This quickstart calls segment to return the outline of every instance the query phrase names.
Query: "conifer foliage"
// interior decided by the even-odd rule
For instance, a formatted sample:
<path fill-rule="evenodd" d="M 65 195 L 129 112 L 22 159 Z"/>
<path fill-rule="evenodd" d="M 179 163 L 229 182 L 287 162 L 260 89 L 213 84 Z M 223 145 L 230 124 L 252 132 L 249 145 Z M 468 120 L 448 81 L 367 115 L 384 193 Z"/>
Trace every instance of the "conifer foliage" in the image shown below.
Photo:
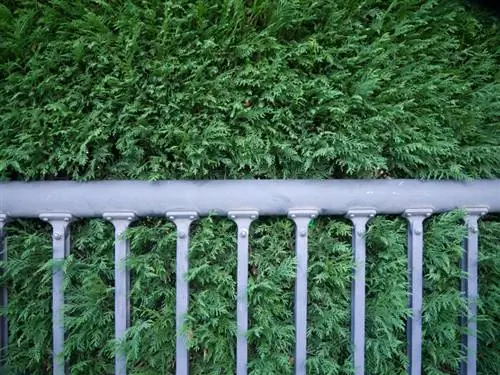
<path fill-rule="evenodd" d="M 8 0 L 0 4 L 0 180 L 31 180 L 302 178 L 420 178 L 459 179 L 500 177 L 500 77 L 498 68 L 500 39 L 498 17 L 458 0 L 316 0 L 174 0 L 45 0 Z M 66 277 L 66 352 L 72 375 L 113 374 L 113 227 L 101 220 L 83 220 L 72 224 L 72 250 L 64 265 Z M 209 216 L 194 223 L 190 252 L 190 307 L 188 327 L 192 375 L 235 373 L 235 282 L 236 252 L 234 223 Z M 124 342 L 132 375 L 172 374 L 175 367 L 175 231 L 172 223 L 147 217 L 130 227 L 132 284 L 132 325 Z M 263 219 L 254 223 L 250 235 L 250 295 L 249 368 L 252 375 L 291 374 L 293 369 L 293 287 L 295 272 L 292 223 L 286 219 Z M 0 282 L 9 287 L 9 308 L 2 312 L 10 318 L 9 373 L 41 375 L 51 374 L 51 228 L 37 221 L 18 220 L 8 226 L 9 255 Z M 314 221 L 310 232 L 308 363 L 309 374 L 349 374 L 352 370 L 349 343 L 350 284 L 352 271 L 351 226 L 342 218 L 321 218 Z M 407 317 L 406 224 L 402 218 L 378 217 L 370 222 L 367 238 L 367 374 L 404 374 L 407 359 L 404 321 Z M 458 318 L 465 304 L 457 290 L 462 275 L 458 266 L 464 233 L 460 211 L 432 217 L 425 222 L 424 374 L 434 375 L 456 374 L 460 357 Z M 479 374 L 496 374 L 500 365 L 500 225 L 493 215 L 481 224 Z"/>

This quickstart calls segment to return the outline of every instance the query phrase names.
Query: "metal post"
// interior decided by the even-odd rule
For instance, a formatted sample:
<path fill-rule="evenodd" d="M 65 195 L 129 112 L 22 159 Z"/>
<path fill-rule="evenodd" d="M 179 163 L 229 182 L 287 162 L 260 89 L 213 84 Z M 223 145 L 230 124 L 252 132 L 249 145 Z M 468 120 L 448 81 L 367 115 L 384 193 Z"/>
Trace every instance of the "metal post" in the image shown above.
<path fill-rule="evenodd" d="M 231 220 L 234 220 L 237 225 L 237 326 L 238 330 L 237 335 L 237 375 L 247 375 L 248 348 L 247 338 L 248 322 L 248 306 L 247 299 L 248 277 L 248 243 L 249 229 L 252 221 L 258 217 L 258 211 L 231 211 L 228 215 Z"/>
<path fill-rule="evenodd" d="M 465 221 L 468 232 L 467 237 L 464 242 L 464 254 L 461 263 L 462 270 L 467 273 L 467 278 L 461 280 L 461 290 L 462 294 L 467 300 L 467 311 L 466 315 L 461 317 L 461 324 L 466 330 L 461 339 L 463 349 L 465 353 L 465 357 L 460 364 L 460 375 L 476 375 L 477 367 L 477 325 L 476 321 L 477 317 L 478 281 L 478 219 L 486 213 L 487 209 L 483 207 L 468 208 Z"/>
<path fill-rule="evenodd" d="M 41 219 L 51 224 L 53 231 L 52 237 L 53 239 L 53 261 L 55 262 L 52 274 L 53 289 L 52 296 L 52 313 L 53 335 L 53 375 L 66 375 L 68 372 L 65 361 L 64 354 L 64 342 L 65 338 L 64 325 L 64 290 L 63 288 L 64 276 L 61 263 L 69 253 L 70 247 L 70 235 L 69 224 L 72 219 L 72 215 L 63 213 L 47 213 L 39 215 Z"/>
<path fill-rule="evenodd" d="M 175 223 L 177 231 L 176 269 L 176 375 L 189 375 L 189 364 L 187 344 L 187 338 L 184 332 L 184 324 L 185 318 L 188 312 L 189 288 L 187 277 L 187 273 L 189 268 L 188 254 L 189 244 L 189 229 L 190 225 L 198 216 L 196 212 L 167 212 L 167 217 Z"/>
<path fill-rule="evenodd" d="M 351 302 L 351 340 L 353 347 L 353 360 L 355 375 L 364 375 L 365 349 L 365 276 L 366 248 L 365 239 L 366 225 L 370 218 L 375 217 L 376 211 L 371 209 L 358 210 L 349 210 L 346 216 L 353 222 L 352 235 L 352 241 L 354 264 L 354 273 L 352 285 Z"/>
<path fill-rule="evenodd" d="M 317 217 L 318 213 L 316 210 L 290 210 L 288 216 L 294 221 L 296 228 L 295 247 L 297 262 L 297 272 L 295 288 L 295 333 L 296 337 L 295 358 L 295 375 L 306 375 L 307 343 L 307 278 L 308 256 L 308 226 L 311 220 Z"/>
<path fill-rule="evenodd" d="M 117 347 L 115 355 L 115 375 L 127 375 L 127 370 L 126 352 L 119 347 L 125 338 L 126 332 L 130 325 L 130 272 L 126 264 L 126 261 L 129 255 L 130 249 L 129 241 L 123 235 L 132 221 L 136 218 L 134 213 L 120 212 L 116 213 L 104 213 L 102 216 L 113 224 L 115 231 L 115 257 L 114 261 L 115 285 L 115 338 L 117 342 Z"/>
<path fill-rule="evenodd" d="M 413 375 L 420 375 L 422 368 L 422 318 L 423 296 L 423 221 L 432 214 L 432 209 L 406 209 L 403 215 L 409 221 L 408 230 L 408 262 L 409 284 L 409 306 L 411 310 L 411 316 L 407 322 L 408 351 L 409 363 L 408 374 Z"/>
<path fill-rule="evenodd" d="M 1 316 L 0 319 L 0 373 L 4 365 L 7 355 L 8 337 L 8 321 L 6 316 Z M 3 263 L 7 261 L 7 243 L 6 239 L 7 235 L 5 227 L 8 219 L 7 215 L 3 214 L 0 214 L 0 259 Z M 0 308 L 6 309 L 8 304 L 8 291 L 6 286 L 2 285 L 0 292 Z M 0 272 L 4 272 L 3 271 L 0 267 Z"/>

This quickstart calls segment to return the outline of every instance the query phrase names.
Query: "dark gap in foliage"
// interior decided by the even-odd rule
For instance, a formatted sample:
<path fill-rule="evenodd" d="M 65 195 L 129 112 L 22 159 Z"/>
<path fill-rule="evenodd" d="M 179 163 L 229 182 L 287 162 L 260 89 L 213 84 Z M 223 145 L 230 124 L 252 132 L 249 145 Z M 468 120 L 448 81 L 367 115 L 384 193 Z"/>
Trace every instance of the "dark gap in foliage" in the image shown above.
<path fill-rule="evenodd" d="M 494 0 L 467 0 L 465 2 L 473 7 L 482 11 L 488 11 L 494 13 L 497 17 L 500 16 L 500 4 L 498 1 Z"/>

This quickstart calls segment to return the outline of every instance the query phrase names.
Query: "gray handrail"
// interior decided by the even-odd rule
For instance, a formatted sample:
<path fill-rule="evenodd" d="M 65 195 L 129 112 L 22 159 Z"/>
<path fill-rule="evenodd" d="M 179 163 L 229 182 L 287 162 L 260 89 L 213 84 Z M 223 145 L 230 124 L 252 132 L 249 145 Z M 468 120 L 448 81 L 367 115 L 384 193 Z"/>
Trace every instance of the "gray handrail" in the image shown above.
<path fill-rule="evenodd" d="M 491 211 L 500 211 L 500 180 L 482 180 L 466 182 L 456 181 L 382 180 L 210 180 L 206 181 L 159 181 L 155 182 L 133 181 L 70 182 L 64 181 L 22 183 L 21 182 L 0 183 L 0 212 L 15 217 L 37 217 L 42 213 L 70 213 L 76 217 L 99 217 L 106 212 L 133 212 L 139 216 L 164 216 L 166 211 L 194 211 L 203 216 L 210 214 L 225 216 L 232 210 L 257 210 L 260 215 L 287 215 L 289 210 L 299 208 L 317 209 L 320 215 L 345 215 L 348 210 L 358 208 L 373 208 L 380 214 L 402 214 L 406 208 L 430 208 L 435 212 L 449 211 L 459 207 L 479 206 L 486 207 Z"/>

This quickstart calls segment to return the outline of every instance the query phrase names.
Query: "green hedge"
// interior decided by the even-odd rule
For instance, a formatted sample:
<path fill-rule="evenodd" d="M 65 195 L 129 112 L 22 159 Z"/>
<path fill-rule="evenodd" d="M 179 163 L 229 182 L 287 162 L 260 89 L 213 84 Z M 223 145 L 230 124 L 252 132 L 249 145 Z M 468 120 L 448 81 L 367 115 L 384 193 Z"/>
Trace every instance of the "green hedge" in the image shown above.
<path fill-rule="evenodd" d="M 420 178 L 459 179 L 500 177 L 500 94 L 498 18 L 454 0 L 336 1 L 211 0 L 199 1 L 10 0 L 0 5 L 0 180 L 191 179 L 256 178 Z M 226 220 L 205 217 L 194 225 L 190 254 L 191 301 L 189 319 L 192 374 L 234 374 L 235 353 L 235 226 Z M 73 374 L 107 374 L 113 371 L 113 239 L 111 226 L 99 219 L 72 224 L 72 254 L 64 265 L 67 276 L 67 353 Z M 173 226 L 162 219 L 145 219 L 131 227 L 132 325 L 127 343 L 131 375 L 171 374 L 174 368 L 175 234 Z M 292 224 L 284 219 L 261 219 L 251 228 L 249 367 L 251 375 L 292 374 L 293 365 L 293 294 L 294 268 Z M 0 281 L 11 289 L 8 311 L 11 338 L 8 361 L 12 374 L 49 374 L 51 369 L 50 274 L 51 241 L 49 227 L 36 221 L 19 220 L 9 225 L 9 260 Z M 310 239 L 308 363 L 309 374 L 345 374 L 351 371 L 349 352 L 349 311 L 351 268 L 350 224 L 342 219 L 319 219 L 315 221 Z M 367 374 L 404 374 L 406 362 L 404 322 L 407 315 L 406 224 L 401 218 L 383 217 L 374 219 L 368 231 L 367 302 Z M 458 317 L 464 306 L 457 289 L 461 275 L 458 265 L 464 232 L 458 211 L 431 218 L 426 223 L 425 248 L 424 374 L 456 373 L 460 355 Z M 500 295 L 499 222 L 493 217 L 481 225 L 481 284 L 479 374 L 496 374 L 500 365 Z"/>

